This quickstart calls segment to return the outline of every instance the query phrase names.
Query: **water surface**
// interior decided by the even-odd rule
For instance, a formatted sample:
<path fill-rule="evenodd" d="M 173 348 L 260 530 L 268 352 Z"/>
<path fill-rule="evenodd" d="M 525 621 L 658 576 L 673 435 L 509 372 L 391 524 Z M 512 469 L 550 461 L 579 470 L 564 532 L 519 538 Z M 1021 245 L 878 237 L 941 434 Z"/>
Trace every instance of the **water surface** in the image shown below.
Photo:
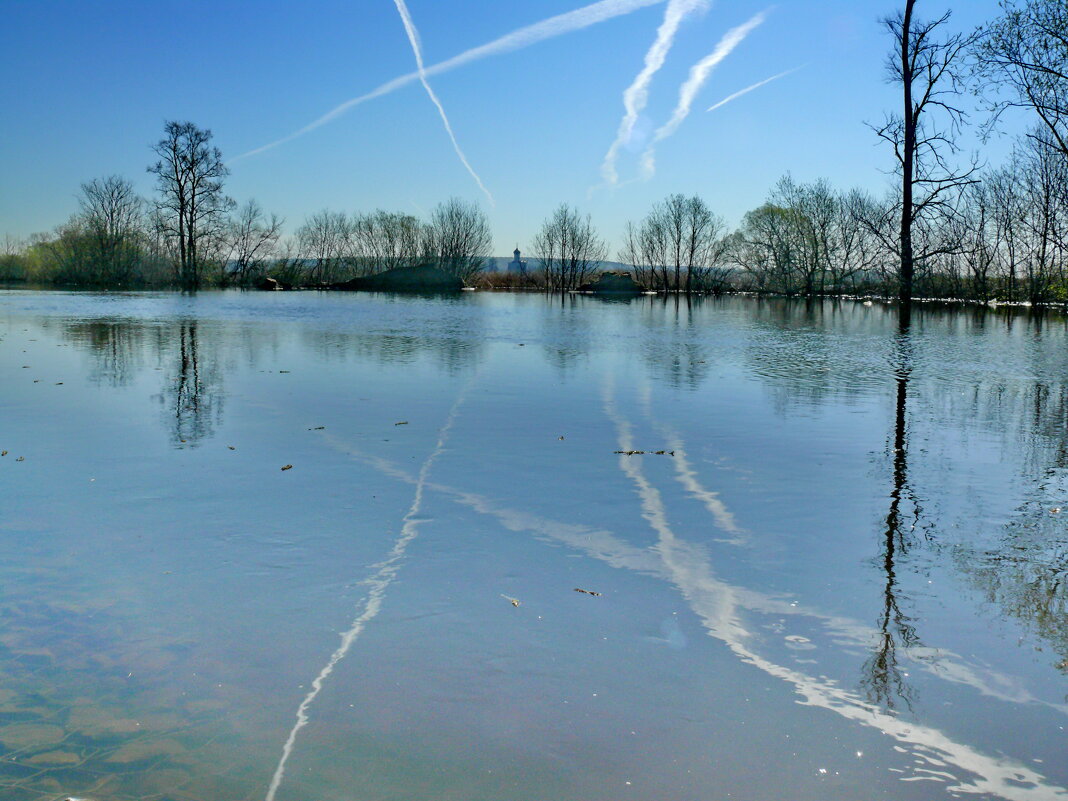
<path fill-rule="evenodd" d="M 920 310 L 905 331 L 890 308 L 823 302 L 567 298 L 471 293 L 448 299 L 301 293 L 108 294 L 0 293 L 0 510 L 0 797 L 7 799 L 348 799 L 546 800 L 1068 798 L 1068 329 L 1063 318 L 974 310 Z"/>

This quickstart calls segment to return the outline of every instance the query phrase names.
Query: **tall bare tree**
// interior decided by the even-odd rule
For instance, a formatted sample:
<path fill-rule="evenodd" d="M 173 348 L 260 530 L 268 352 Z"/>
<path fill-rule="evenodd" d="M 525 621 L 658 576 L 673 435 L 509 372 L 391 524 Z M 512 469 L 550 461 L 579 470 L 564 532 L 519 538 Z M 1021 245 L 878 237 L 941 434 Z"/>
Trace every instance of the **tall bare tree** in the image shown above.
<path fill-rule="evenodd" d="M 146 170 L 156 176 L 159 193 L 157 218 L 167 239 L 173 242 L 177 251 L 178 281 L 184 289 L 196 290 L 202 283 L 201 269 L 206 242 L 220 239 L 226 225 L 226 214 L 234 204 L 223 192 L 223 181 L 229 173 L 218 148 L 211 145 L 212 133 L 189 122 L 168 121 L 164 127 L 164 135 L 151 149 L 160 158 Z"/>
<path fill-rule="evenodd" d="M 892 146 L 901 176 L 900 223 L 897 247 L 900 263 L 898 298 L 904 306 L 909 304 L 913 296 L 915 263 L 943 252 L 941 243 L 932 252 L 918 252 L 914 246 L 914 227 L 924 215 L 951 211 L 963 187 L 973 182 L 977 167 L 974 161 L 967 167 L 959 168 L 950 163 L 958 151 L 957 136 L 968 115 L 959 103 L 965 87 L 964 59 L 978 39 L 978 34 L 944 34 L 952 13 L 948 12 L 933 21 L 919 21 L 915 15 L 916 0 L 905 0 L 904 9 L 881 22 L 895 44 L 887 60 L 888 79 L 902 87 L 902 113 L 889 115 L 875 132 Z"/>

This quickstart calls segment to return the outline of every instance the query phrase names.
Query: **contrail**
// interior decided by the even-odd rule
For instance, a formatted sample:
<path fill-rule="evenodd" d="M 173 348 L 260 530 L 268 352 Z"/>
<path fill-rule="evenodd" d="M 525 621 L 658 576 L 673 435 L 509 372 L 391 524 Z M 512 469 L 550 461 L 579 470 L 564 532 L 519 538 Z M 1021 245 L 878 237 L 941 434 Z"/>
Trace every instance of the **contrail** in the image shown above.
<path fill-rule="evenodd" d="M 469 388 L 470 382 L 456 399 L 440 432 L 434 449 L 424 462 L 416 479 L 414 496 L 411 506 L 404 517 L 400 534 L 385 559 L 377 565 L 377 571 L 365 582 L 370 589 L 363 603 L 363 610 L 353 621 L 349 629 L 342 634 L 340 644 L 312 683 L 310 692 L 305 696 L 297 710 L 296 721 L 285 742 L 280 760 L 271 779 L 265 801 L 273 801 L 284 777 L 286 764 L 293 751 L 298 733 L 309 721 L 308 710 L 337 664 L 344 658 L 367 624 L 379 613 L 386 591 L 395 578 L 408 546 L 417 535 L 424 492 L 432 465 L 444 449 L 446 440 Z"/>
<path fill-rule="evenodd" d="M 799 66 L 779 73 L 756 83 L 730 95 L 716 103 L 707 109 L 709 112 L 717 109 L 738 98 L 771 82 L 797 71 L 803 67 Z"/>
<path fill-rule="evenodd" d="M 466 169 L 476 182 L 481 190 L 487 197 L 491 205 L 495 205 L 494 198 L 468 160 L 457 140 L 443 106 L 427 80 L 427 74 L 423 59 L 419 37 L 408 9 L 405 0 L 394 0 L 395 4 L 400 15 L 414 54 L 420 81 L 432 102 L 436 106 L 450 140 L 457 155 Z"/>
<path fill-rule="evenodd" d="M 764 22 L 768 12 L 763 10 L 743 24 L 728 31 L 716 46 L 712 52 L 692 66 L 687 80 L 680 86 L 678 102 L 671 118 L 655 132 L 651 143 L 642 156 L 642 175 L 648 180 L 655 172 L 655 147 L 657 143 L 674 134 L 689 114 L 696 95 L 703 85 L 714 68 L 722 61 L 747 37 L 750 32 Z"/>
<path fill-rule="evenodd" d="M 662 22 L 657 31 L 655 40 L 645 55 L 643 67 L 623 93 L 624 114 L 620 122 L 616 137 L 606 153 L 601 169 L 602 176 L 608 185 L 618 184 L 616 165 L 619 151 L 629 141 L 640 114 L 647 104 L 649 86 L 654 76 L 662 67 L 671 48 L 680 25 L 689 14 L 707 9 L 710 0 L 669 0 Z"/>
<path fill-rule="evenodd" d="M 582 29 L 654 5 L 662 3 L 667 0 L 600 0 L 591 4 L 518 29 L 486 44 L 473 48 L 425 69 L 427 78 L 487 57 L 521 49 L 548 39 Z M 388 94 L 419 79 L 420 72 L 411 72 L 388 81 L 370 92 L 343 102 L 307 125 L 284 137 L 230 159 L 230 163 L 261 153 L 293 140 L 330 122 L 351 109 L 368 101 Z"/>

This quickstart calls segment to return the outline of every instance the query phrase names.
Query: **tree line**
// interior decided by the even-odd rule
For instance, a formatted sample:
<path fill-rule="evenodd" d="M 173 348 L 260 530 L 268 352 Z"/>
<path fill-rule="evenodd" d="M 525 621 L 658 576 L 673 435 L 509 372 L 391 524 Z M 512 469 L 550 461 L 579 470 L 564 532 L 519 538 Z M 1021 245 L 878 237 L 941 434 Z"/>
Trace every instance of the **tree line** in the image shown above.
<path fill-rule="evenodd" d="M 626 222 L 616 256 L 643 286 L 659 291 L 716 293 L 737 290 L 794 295 L 878 294 L 909 302 L 913 297 L 1042 302 L 1068 302 L 1068 0 L 1004 0 L 1000 17 L 972 33 L 952 32 L 950 12 L 927 22 L 916 15 L 918 0 L 902 0 L 902 9 L 880 21 L 891 44 L 886 63 L 887 79 L 901 89 L 901 107 L 870 128 L 891 154 L 898 178 L 882 197 L 860 189 L 837 189 L 822 179 L 800 183 L 788 174 L 771 188 L 763 204 L 745 214 L 733 232 L 701 197 L 674 194 L 658 202 L 639 220 Z M 27 280 L 89 286 L 169 285 L 184 288 L 253 284 L 269 273 L 286 283 L 315 286 L 406 265 L 433 263 L 472 284 L 487 265 L 492 240 L 488 218 L 477 205 L 454 198 L 438 205 L 426 220 L 401 212 L 318 212 L 305 219 L 290 237 L 283 236 L 284 221 L 252 200 L 239 207 L 223 190 L 228 171 L 209 131 L 188 122 L 167 122 L 147 171 L 157 179 L 152 199 L 138 198 L 130 181 L 116 175 L 82 184 L 77 214 L 53 232 L 20 242 L 7 238 L 0 247 L 0 280 Z M 558 291 L 573 290 L 595 277 L 611 252 L 588 214 L 564 203 L 546 217 L 531 239 L 532 270 L 503 282 Z M 968 102 L 987 112 L 974 131 L 987 136 L 1010 109 L 1026 109 L 1035 119 L 1004 165 L 990 166 L 962 150 L 962 134 L 971 127 Z"/>

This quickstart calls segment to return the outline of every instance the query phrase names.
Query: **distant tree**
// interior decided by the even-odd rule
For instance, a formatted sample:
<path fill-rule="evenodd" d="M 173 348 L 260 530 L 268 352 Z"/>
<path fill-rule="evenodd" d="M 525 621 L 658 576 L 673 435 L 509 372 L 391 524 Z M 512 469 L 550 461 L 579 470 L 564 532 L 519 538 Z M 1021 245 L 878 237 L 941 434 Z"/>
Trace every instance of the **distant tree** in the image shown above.
<path fill-rule="evenodd" d="M 312 215 L 297 230 L 296 234 L 299 245 L 301 256 L 310 262 L 309 279 L 316 282 L 339 280 L 346 277 L 343 261 L 347 249 L 351 226 L 345 213 L 323 210 Z"/>
<path fill-rule="evenodd" d="M 228 223 L 227 232 L 228 255 L 222 262 L 222 285 L 232 280 L 244 285 L 261 272 L 271 257 L 275 255 L 284 220 L 273 214 L 268 217 L 256 201 L 250 199 Z"/>
<path fill-rule="evenodd" d="M 950 164 L 950 157 L 957 152 L 956 137 L 967 116 L 957 102 L 964 89 L 964 59 L 977 40 L 979 35 L 953 34 L 938 38 L 951 16 L 950 11 L 931 22 L 918 21 L 914 15 L 916 0 L 905 0 L 904 10 L 883 20 L 882 25 L 895 43 L 887 61 L 888 80 L 902 86 L 902 114 L 889 114 L 884 123 L 875 129 L 876 134 L 892 146 L 901 176 L 900 221 L 897 249 L 900 262 L 898 297 L 903 305 L 910 303 L 913 295 L 915 264 L 944 252 L 940 242 L 934 251 L 918 252 L 914 246 L 914 229 L 918 220 L 927 215 L 951 213 L 963 187 L 974 181 L 976 164 L 958 170 Z"/>
<path fill-rule="evenodd" d="M 638 226 L 629 225 L 625 233 L 621 260 L 634 265 L 637 273 L 646 274 L 663 288 L 689 292 L 697 290 L 721 288 L 726 279 L 723 238 L 726 228 L 722 219 L 711 211 L 703 199 L 696 195 L 690 197 L 674 194 L 655 205 Z"/>
<path fill-rule="evenodd" d="M 26 280 L 27 276 L 25 251 L 27 246 L 22 239 L 6 233 L 0 241 L 0 282 Z"/>
<path fill-rule="evenodd" d="M 398 212 L 376 211 L 370 213 L 354 215 L 350 223 L 348 247 L 349 258 L 357 267 L 360 274 L 370 274 L 402 266 L 409 266 L 417 263 L 423 255 L 422 251 L 427 239 L 424 224 L 415 216 Z"/>
<path fill-rule="evenodd" d="M 562 203 L 544 222 L 533 240 L 534 253 L 544 272 L 547 291 L 565 291 L 576 288 L 589 279 L 607 257 L 607 247 L 605 242 L 598 234 L 588 214 L 584 218 L 578 210 Z"/>
<path fill-rule="evenodd" d="M 663 260 L 663 255 L 667 250 L 667 232 L 656 215 L 649 215 L 637 224 L 627 221 L 623 236 L 623 243 L 618 254 L 619 261 L 632 267 L 636 282 L 650 288 L 667 286 L 666 267 Z"/>
<path fill-rule="evenodd" d="M 423 249 L 440 268 L 467 282 L 474 278 L 484 267 L 492 246 L 492 237 L 487 217 L 477 204 L 464 201 L 458 198 L 453 198 L 438 205 L 432 213 L 430 222 L 424 233 Z"/>
<path fill-rule="evenodd" d="M 160 159 L 146 169 L 156 177 L 160 196 L 157 202 L 157 221 L 165 238 L 172 243 L 177 253 L 177 278 L 182 288 L 194 290 L 202 284 L 202 265 L 206 259 L 208 247 L 220 242 L 226 223 L 226 214 L 234 204 L 223 192 L 223 181 L 229 173 L 218 148 L 210 145 L 212 133 L 189 122 L 168 121 L 164 127 L 164 136 L 151 148 Z"/>
<path fill-rule="evenodd" d="M 1017 151 L 1024 190 L 1024 212 L 1020 227 L 1026 238 L 1026 246 L 1023 254 L 1027 299 L 1034 303 L 1050 300 L 1058 278 L 1063 288 L 1065 261 L 1068 257 L 1068 162 L 1061 153 L 1048 147 L 1033 131 L 1031 136 L 1025 137 Z"/>
<path fill-rule="evenodd" d="M 79 217 L 80 226 L 88 240 L 83 246 L 84 262 L 80 267 L 86 283 L 114 285 L 121 285 L 140 278 L 139 272 L 145 253 L 146 222 L 144 201 L 137 195 L 130 180 L 114 175 L 82 183 L 79 199 L 81 210 Z"/>
<path fill-rule="evenodd" d="M 1033 109 L 1041 123 L 1031 136 L 1068 157 L 1068 3 L 1064 0 L 1002 0 L 1002 16 L 986 26 L 977 39 L 973 51 L 973 63 L 996 118 L 1005 110 L 1013 107 Z"/>

